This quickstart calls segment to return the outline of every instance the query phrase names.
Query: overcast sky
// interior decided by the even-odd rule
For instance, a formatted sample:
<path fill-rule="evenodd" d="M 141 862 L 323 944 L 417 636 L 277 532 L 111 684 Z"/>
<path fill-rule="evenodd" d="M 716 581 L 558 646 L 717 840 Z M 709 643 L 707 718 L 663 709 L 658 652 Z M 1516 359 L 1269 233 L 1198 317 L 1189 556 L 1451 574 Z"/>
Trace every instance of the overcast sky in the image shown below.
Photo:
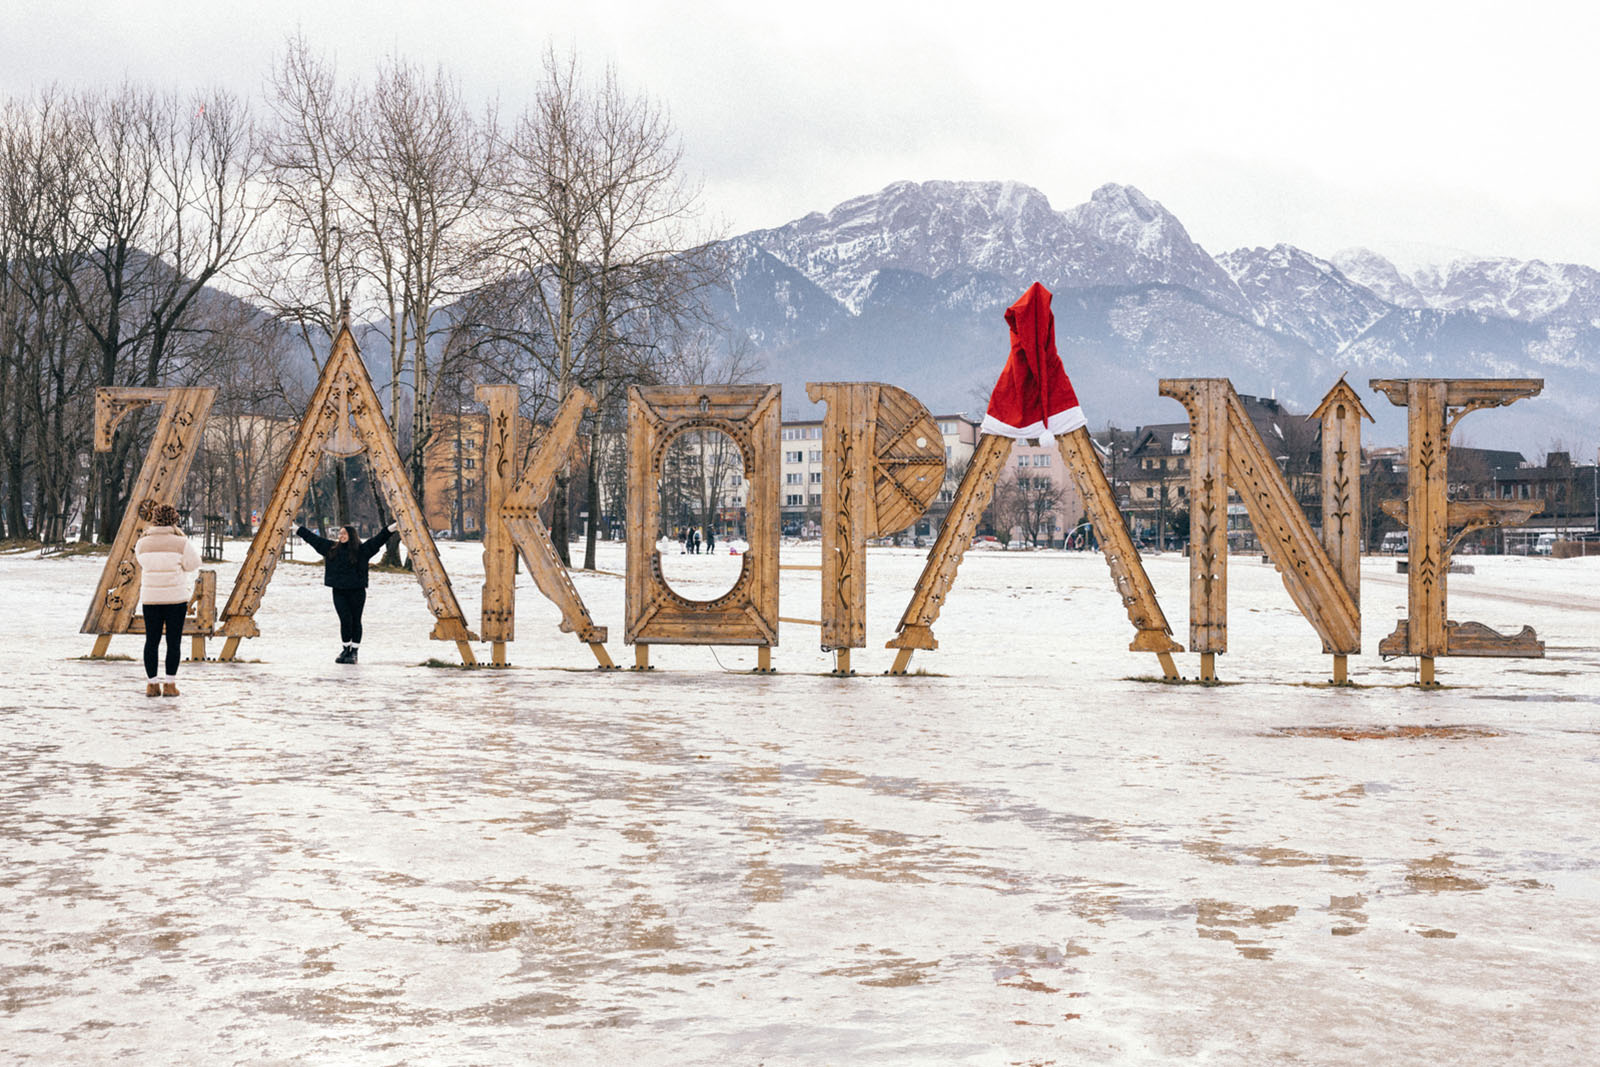
<path fill-rule="evenodd" d="M 1059 210 L 1080 202 L 1104 182 L 1130 183 L 1164 204 L 1210 252 L 1286 241 L 1322 255 L 1361 244 L 1409 261 L 1470 253 L 1600 264 L 1599 165 L 1591 112 L 1600 7 L 1573 4 L 1452 2 L 1236 3 L 876 3 L 567 2 L 468 0 L 428 3 L 277 0 L 269 4 L 0 0 L 0 89 L 15 94 L 40 86 L 133 78 L 181 88 L 219 83 L 256 94 L 274 53 L 297 26 L 350 76 L 363 76 L 389 51 L 455 71 L 469 92 L 515 112 L 529 97 L 545 41 L 573 47 L 595 66 L 611 60 L 628 86 L 668 105 L 710 210 L 734 232 L 779 224 L 902 179 L 1016 179 L 1041 189 Z"/>

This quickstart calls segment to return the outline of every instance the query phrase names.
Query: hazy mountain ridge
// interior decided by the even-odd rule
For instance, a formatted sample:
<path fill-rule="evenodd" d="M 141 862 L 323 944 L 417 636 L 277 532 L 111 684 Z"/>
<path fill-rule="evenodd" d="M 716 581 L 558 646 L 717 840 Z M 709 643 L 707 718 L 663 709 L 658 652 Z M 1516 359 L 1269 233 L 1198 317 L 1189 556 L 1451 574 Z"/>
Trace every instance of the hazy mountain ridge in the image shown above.
<path fill-rule="evenodd" d="M 1085 203 L 1057 212 L 1042 193 L 1018 182 L 901 182 L 776 228 L 745 233 L 727 242 L 734 273 L 725 319 L 767 357 L 767 376 L 784 384 L 790 411 L 806 409 L 805 380 L 881 380 L 904 386 L 940 412 L 978 407 L 1007 355 L 1003 310 L 1035 279 L 1054 291 L 1058 344 L 1093 424 L 1181 420 L 1181 410 L 1155 393 L 1159 377 L 1226 376 L 1243 392 L 1272 394 L 1306 411 L 1343 372 L 1361 387 L 1369 376 L 1545 377 L 1560 399 L 1542 397 L 1466 424 L 1481 437 L 1510 438 L 1530 454 L 1561 437 L 1592 444 L 1600 392 L 1600 271 L 1579 265 L 1480 257 L 1407 273 L 1370 249 L 1349 249 L 1326 258 L 1286 244 L 1208 254 L 1165 207 L 1130 186 L 1102 185 Z M 1391 437 L 1400 417 L 1395 411 L 1379 428 Z"/>

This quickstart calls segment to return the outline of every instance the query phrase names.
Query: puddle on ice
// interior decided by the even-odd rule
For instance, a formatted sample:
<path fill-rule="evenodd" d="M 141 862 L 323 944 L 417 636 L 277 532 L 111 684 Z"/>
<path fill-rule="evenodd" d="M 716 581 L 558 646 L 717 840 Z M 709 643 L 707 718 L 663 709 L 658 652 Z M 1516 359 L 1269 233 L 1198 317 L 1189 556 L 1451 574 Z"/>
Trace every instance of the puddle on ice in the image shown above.
<path fill-rule="evenodd" d="M 1426 859 L 1414 859 L 1409 862 L 1405 882 L 1414 890 L 1427 893 L 1480 891 L 1486 888 L 1486 883 L 1461 873 L 1463 869 L 1452 861 L 1447 855 L 1439 854 Z"/>
<path fill-rule="evenodd" d="M 1414 739 L 1474 739 L 1502 737 L 1505 733 L 1487 727 L 1464 725 L 1332 725 L 1277 727 L 1267 736 L 1324 738 L 1351 741 L 1369 740 Z"/>
<path fill-rule="evenodd" d="M 1195 901 L 1195 920 L 1198 936 L 1204 939 L 1229 941 L 1244 958 L 1259 960 L 1271 959 L 1276 949 L 1264 944 L 1264 938 L 1251 935 L 1257 929 L 1266 930 L 1287 922 L 1298 913 L 1299 907 L 1288 904 L 1254 908 L 1224 901 L 1204 899 Z"/>

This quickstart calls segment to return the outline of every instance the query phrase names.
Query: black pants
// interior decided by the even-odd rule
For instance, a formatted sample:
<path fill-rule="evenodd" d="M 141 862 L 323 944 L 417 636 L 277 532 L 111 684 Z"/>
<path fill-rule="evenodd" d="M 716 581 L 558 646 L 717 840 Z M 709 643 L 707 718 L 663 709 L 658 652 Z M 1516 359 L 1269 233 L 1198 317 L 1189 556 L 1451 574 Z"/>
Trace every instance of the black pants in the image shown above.
<path fill-rule="evenodd" d="M 362 636 L 362 617 L 367 592 L 366 588 L 340 589 L 332 589 L 332 599 L 340 621 L 341 640 L 346 643 L 360 644 Z"/>
<path fill-rule="evenodd" d="M 148 678 L 154 680 L 157 675 L 158 652 L 164 630 L 166 634 L 165 674 L 169 677 L 176 675 L 181 657 L 181 647 L 180 643 L 187 606 L 186 602 L 169 604 L 143 604 L 142 611 L 145 627 L 144 664 Z"/>

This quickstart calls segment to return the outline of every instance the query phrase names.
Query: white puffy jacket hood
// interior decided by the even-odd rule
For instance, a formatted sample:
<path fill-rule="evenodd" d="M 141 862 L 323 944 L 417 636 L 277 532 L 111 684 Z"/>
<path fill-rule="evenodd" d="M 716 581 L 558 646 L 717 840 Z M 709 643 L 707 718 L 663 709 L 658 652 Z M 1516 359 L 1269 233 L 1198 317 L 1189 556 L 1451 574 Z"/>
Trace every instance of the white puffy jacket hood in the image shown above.
<path fill-rule="evenodd" d="M 154 604 L 186 603 L 192 598 L 193 582 L 192 575 L 199 567 L 200 557 L 193 545 L 176 526 L 155 526 L 147 529 L 135 545 L 135 556 L 141 571 L 141 603 Z"/>

